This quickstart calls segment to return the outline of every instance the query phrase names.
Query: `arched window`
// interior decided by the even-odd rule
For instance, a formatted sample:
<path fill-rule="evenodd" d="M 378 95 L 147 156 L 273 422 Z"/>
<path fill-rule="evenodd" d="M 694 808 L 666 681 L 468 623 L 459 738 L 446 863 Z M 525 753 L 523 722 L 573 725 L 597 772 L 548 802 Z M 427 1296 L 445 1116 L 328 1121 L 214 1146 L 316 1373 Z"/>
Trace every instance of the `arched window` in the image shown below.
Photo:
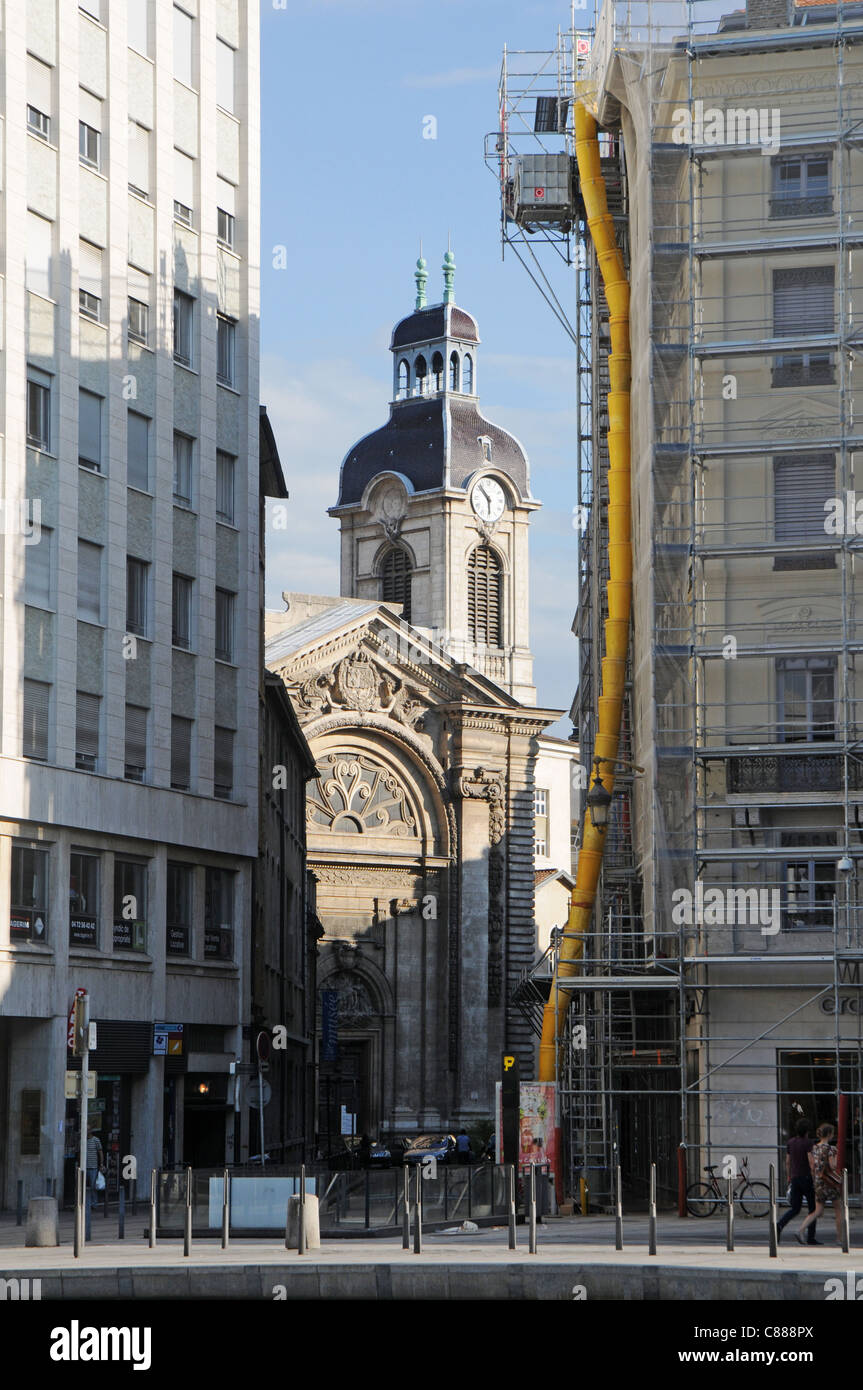
<path fill-rule="evenodd" d="M 382 583 L 382 600 L 386 602 L 396 602 L 403 604 L 402 617 L 406 622 L 411 622 L 411 571 L 409 557 L 402 547 L 392 547 L 385 556 L 380 570 Z"/>
<path fill-rule="evenodd" d="M 410 369 L 409 364 L 406 359 L 402 359 L 399 365 L 398 374 L 398 388 L 400 392 L 408 393 L 410 382 Z"/>
<path fill-rule="evenodd" d="M 453 351 L 450 358 L 450 371 L 449 382 L 451 391 L 460 391 L 460 366 L 458 353 Z"/>
<path fill-rule="evenodd" d="M 414 372 L 418 394 L 423 394 L 426 388 L 425 385 L 427 374 L 427 365 L 425 357 L 421 355 L 416 358 L 414 365 Z"/>
<path fill-rule="evenodd" d="M 435 352 L 432 359 L 432 371 L 434 379 L 434 391 L 440 391 L 443 386 L 443 377 L 444 365 L 443 358 L 440 352 Z"/>
<path fill-rule="evenodd" d="M 471 642 L 499 648 L 502 644 L 501 608 L 502 604 L 502 569 L 500 561 L 494 551 L 488 545 L 480 545 L 471 552 L 468 562 L 468 625 Z"/>
<path fill-rule="evenodd" d="M 464 381 L 463 390 L 465 394 L 473 394 L 473 365 L 471 355 L 467 354 L 464 359 Z"/>

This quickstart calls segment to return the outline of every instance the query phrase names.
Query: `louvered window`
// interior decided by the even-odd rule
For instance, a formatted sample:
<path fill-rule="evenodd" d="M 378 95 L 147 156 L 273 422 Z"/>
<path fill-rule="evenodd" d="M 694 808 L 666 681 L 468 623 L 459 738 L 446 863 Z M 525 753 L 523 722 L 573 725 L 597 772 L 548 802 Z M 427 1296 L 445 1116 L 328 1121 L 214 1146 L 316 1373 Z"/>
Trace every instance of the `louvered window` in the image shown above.
<path fill-rule="evenodd" d="M 800 454 L 774 458 L 774 537 L 777 542 L 795 542 L 818 541 L 825 537 L 826 503 L 836 492 L 834 455 L 827 453 Z M 833 568 L 834 556 L 827 552 L 822 554 L 802 553 L 777 556 L 774 561 L 774 569 Z"/>
<path fill-rule="evenodd" d="M 127 780 L 143 782 L 145 778 L 147 755 L 147 708 L 126 704 L 125 745 L 125 768 L 124 775 Z"/>
<path fill-rule="evenodd" d="M 191 751 L 191 740 L 192 720 L 172 715 L 171 728 L 171 788 L 179 790 L 190 790 Z"/>
<path fill-rule="evenodd" d="M 471 553 L 468 564 L 468 623 L 471 642 L 492 647 L 501 647 L 501 600 L 502 578 L 500 561 L 489 546 L 479 546 Z"/>
<path fill-rule="evenodd" d="M 382 584 L 382 601 L 403 604 L 402 617 L 407 622 L 411 622 L 411 569 L 408 555 L 401 547 L 394 547 L 386 555 L 381 568 Z"/>
<path fill-rule="evenodd" d="M 48 760 L 48 727 L 49 717 L 50 685 L 42 682 L 25 679 L 23 683 L 23 756 L 40 760 Z"/>
<path fill-rule="evenodd" d="M 229 799 L 233 796 L 234 731 L 229 729 L 216 726 L 214 732 L 214 796 L 221 799 Z"/>
<path fill-rule="evenodd" d="M 99 732 L 100 700 L 99 696 L 79 691 L 76 700 L 76 769 L 93 772 L 97 770 L 99 753 Z"/>
<path fill-rule="evenodd" d="M 79 619 L 98 623 L 102 622 L 101 599 L 101 577 L 102 547 L 79 539 L 78 546 L 78 588 L 77 603 Z"/>
<path fill-rule="evenodd" d="M 96 321 L 101 321 L 103 284 L 102 257 L 101 249 L 82 239 L 79 244 L 79 312 Z"/>
<path fill-rule="evenodd" d="M 44 608 L 52 608 L 52 570 L 51 557 L 53 532 L 51 528 L 41 527 L 37 542 L 25 546 L 25 601 L 28 605 Z"/>
<path fill-rule="evenodd" d="M 835 328 L 834 297 L 834 267 L 829 266 L 777 270 L 773 271 L 773 337 L 800 337 L 832 333 Z M 774 359 L 772 385 L 787 386 L 806 384 L 830 384 L 833 380 L 833 354 L 823 350 L 783 354 Z"/>

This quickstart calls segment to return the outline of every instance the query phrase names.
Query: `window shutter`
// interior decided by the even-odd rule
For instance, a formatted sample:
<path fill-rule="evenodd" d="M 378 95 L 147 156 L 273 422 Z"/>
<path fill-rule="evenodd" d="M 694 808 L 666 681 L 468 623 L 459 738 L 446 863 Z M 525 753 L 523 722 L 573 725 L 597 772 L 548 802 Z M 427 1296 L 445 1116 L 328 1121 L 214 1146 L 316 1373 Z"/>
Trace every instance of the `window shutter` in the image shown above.
<path fill-rule="evenodd" d="M 46 683 L 25 679 L 23 685 L 23 756 L 45 760 L 48 755 L 48 728 L 50 693 L 51 686 Z"/>
<path fill-rule="evenodd" d="M 84 291 L 93 295 L 97 298 L 102 299 L 102 250 L 90 243 L 82 240 L 79 244 L 79 288 Z"/>
<path fill-rule="evenodd" d="M 195 208 L 195 195 L 194 191 L 195 179 L 195 161 L 180 151 L 175 149 L 174 199 L 189 208 Z"/>
<path fill-rule="evenodd" d="M 471 641 L 493 647 L 501 646 L 501 569 L 499 559 L 488 546 L 478 546 L 470 555 L 468 569 L 468 622 Z"/>
<path fill-rule="evenodd" d="M 402 618 L 407 622 L 411 622 L 411 570 L 407 554 L 401 547 L 390 549 L 385 558 L 382 567 L 382 599 L 386 602 L 394 602 L 403 604 Z"/>
<path fill-rule="evenodd" d="M 95 770 L 99 753 L 99 724 L 100 702 L 99 696 L 79 691 L 76 702 L 76 765 L 86 770 Z"/>
<path fill-rule="evenodd" d="M 148 491 L 149 483 L 149 419 L 135 412 L 129 410 L 127 425 L 127 485 Z"/>
<path fill-rule="evenodd" d="M 32 56 L 28 55 L 27 60 L 27 101 L 44 114 L 50 117 L 52 110 L 52 99 L 51 86 L 52 70 L 49 66 Z"/>
<path fill-rule="evenodd" d="M 128 145 L 129 155 L 128 182 L 134 188 L 148 196 L 150 189 L 150 131 L 131 119 L 128 124 Z"/>
<path fill-rule="evenodd" d="M 835 493 L 835 459 L 831 453 L 785 456 L 774 459 L 774 536 L 777 541 L 816 540 L 825 538 L 825 501 Z"/>
<path fill-rule="evenodd" d="M 143 780 L 146 767 L 146 738 L 148 709 L 127 703 L 126 710 L 125 751 L 126 777 L 132 780 Z"/>
<path fill-rule="evenodd" d="M 79 388 L 79 416 L 78 433 L 79 437 L 78 448 L 79 460 L 101 467 L 101 419 L 102 397 Z"/>
<path fill-rule="evenodd" d="M 101 569 L 102 551 L 101 547 L 79 540 L 78 547 L 78 618 L 89 619 L 96 622 L 101 622 Z"/>
<path fill-rule="evenodd" d="M 44 297 L 51 297 L 51 269 L 53 242 L 53 223 L 48 220 L 33 213 L 27 213 L 27 239 L 25 251 L 25 278 L 26 288 Z"/>
<path fill-rule="evenodd" d="M 231 797 L 233 790 L 233 771 L 234 731 L 216 726 L 214 732 L 214 796 L 226 799 Z"/>
<path fill-rule="evenodd" d="M 774 337 L 797 336 L 832 332 L 835 326 L 834 305 L 834 267 L 810 267 L 796 270 L 774 270 L 773 275 L 774 319 Z"/>
<path fill-rule="evenodd" d="M 50 607 L 52 593 L 51 578 L 51 546 L 53 530 L 42 527 L 38 542 L 25 547 L 25 602 L 40 607 Z"/>
<path fill-rule="evenodd" d="M 222 451 L 217 451 L 217 490 L 216 509 L 218 518 L 233 524 L 234 520 L 235 457 Z"/>
<path fill-rule="evenodd" d="M 222 177 L 217 177 L 217 206 L 227 213 L 232 216 L 236 216 L 236 188 Z"/>
<path fill-rule="evenodd" d="M 95 130 L 101 133 L 103 128 L 102 120 L 103 112 L 103 102 L 99 99 L 79 87 L 79 119 Z"/>
<path fill-rule="evenodd" d="M 190 786 L 191 754 L 191 740 L 192 720 L 180 717 L 172 716 L 171 727 L 171 785 L 173 789 L 188 790 Z"/>
<path fill-rule="evenodd" d="M 233 114 L 235 102 L 235 50 L 221 40 L 217 40 L 217 105 Z"/>

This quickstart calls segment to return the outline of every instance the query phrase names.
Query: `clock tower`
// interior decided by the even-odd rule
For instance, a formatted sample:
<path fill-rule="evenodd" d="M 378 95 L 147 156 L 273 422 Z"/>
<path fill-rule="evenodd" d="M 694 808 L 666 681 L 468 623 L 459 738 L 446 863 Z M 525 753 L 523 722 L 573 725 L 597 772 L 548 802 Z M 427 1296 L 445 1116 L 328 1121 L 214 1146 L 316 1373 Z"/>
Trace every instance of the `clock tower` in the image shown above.
<path fill-rule="evenodd" d="M 528 458 L 518 439 L 481 415 L 478 398 L 479 334 L 475 318 L 454 303 L 454 255 L 448 250 L 443 262 L 444 292 L 442 303 L 426 305 L 427 262 L 420 255 L 415 274 L 417 292 L 414 312 L 397 324 L 392 335 L 393 389 L 388 422 L 353 445 L 342 462 L 338 503 L 329 510 L 341 523 L 341 595 L 400 604 L 402 619 L 444 649 L 448 655 L 495 682 L 522 704 L 535 704 L 529 634 L 528 521 L 539 503 L 531 497 Z"/>

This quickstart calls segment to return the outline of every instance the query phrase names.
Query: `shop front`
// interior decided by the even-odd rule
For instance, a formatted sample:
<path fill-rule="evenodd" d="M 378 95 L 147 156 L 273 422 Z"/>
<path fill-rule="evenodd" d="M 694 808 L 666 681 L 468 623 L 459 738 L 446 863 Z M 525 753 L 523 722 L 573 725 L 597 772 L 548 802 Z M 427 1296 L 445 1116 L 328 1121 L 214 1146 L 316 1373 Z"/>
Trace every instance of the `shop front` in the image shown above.
<path fill-rule="evenodd" d="M 89 1055 L 90 1093 L 87 1106 L 89 1132 L 99 1137 L 104 1157 L 108 1200 L 116 1199 L 120 1183 L 123 1179 L 124 1157 L 133 1155 L 133 1106 L 135 1081 L 147 1074 L 151 1062 L 152 1040 L 152 1024 L 138 1021 L 97 1020 L 97 1047 Z M 72 1092 L 78 1090 L 70 1078 L 80 1073 L 81 1059 L 70 1054 L 67 1058 L 67 1093 L 64 1129 L 63 1203 L 67 1208 L 74 1205 L 74 1175 L 80 1152 L 80 1102 Z"/>

